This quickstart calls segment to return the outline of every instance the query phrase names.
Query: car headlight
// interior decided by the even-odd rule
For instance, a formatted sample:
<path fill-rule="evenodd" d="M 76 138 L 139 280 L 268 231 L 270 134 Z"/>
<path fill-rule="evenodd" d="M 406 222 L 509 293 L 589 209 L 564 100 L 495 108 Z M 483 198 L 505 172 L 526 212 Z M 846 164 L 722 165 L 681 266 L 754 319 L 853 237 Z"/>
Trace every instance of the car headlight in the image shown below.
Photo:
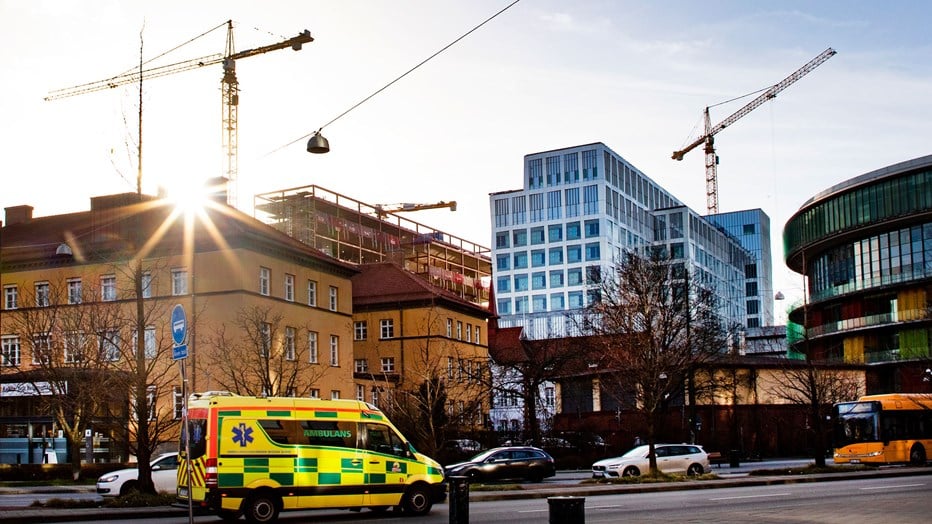
<path fill-rule="evenodd" d="M 103 483 L 108 483 L 116 481 L 119 477 L 118 475 L 114 474 L 113 475 L 109 475 L 103 476 L 98 479 L 98 482 Z"/>

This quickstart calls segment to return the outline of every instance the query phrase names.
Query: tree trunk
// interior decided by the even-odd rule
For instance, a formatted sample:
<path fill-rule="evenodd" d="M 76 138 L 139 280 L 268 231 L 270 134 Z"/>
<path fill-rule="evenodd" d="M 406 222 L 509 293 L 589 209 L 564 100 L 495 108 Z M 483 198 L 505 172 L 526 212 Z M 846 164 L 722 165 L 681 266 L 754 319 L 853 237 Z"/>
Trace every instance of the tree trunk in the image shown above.
<path fill-rule="evenodd" d="M 72 477 L 74 481 L 80 480 L 81 476 L 81 442 L 78 438 L 74 438 L 74 436 L 69 434 L 68 443 L 70 450 L 69 454 L 72 472 Z"/>

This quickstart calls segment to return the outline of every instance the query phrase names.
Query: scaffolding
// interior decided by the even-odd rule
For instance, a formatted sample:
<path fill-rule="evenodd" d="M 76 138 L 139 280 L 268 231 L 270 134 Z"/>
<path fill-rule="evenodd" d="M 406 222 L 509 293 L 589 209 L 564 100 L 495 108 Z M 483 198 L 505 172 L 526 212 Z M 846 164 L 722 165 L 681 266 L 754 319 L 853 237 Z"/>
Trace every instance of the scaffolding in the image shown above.
<path fill-rule="evenodd" d="M 376 205 L 365 203 L 315 185 L 259 193 L 254 198 L 255 217 L 296 239 L 332 257 L 355 264 L 365 264 L 391 261 L 426 280 L 433 285 L 453 293 L 468 301 L 487 307 L 491 275 L 490 249 L 406 218 Z"/>

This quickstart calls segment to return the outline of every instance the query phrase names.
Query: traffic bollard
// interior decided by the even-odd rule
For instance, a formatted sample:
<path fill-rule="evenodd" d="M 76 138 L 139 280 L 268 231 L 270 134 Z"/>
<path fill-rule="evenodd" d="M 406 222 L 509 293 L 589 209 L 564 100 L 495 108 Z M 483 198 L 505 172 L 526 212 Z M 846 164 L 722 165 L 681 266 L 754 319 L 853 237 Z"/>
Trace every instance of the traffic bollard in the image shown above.
<path fill-rule="evenodd" d="M 469 520 L 469 478 L 464 476 L 452 476 L 448 477 L 450 489 L 449 508 L 449 524 L 468 524 Z"/>
<path fill-rule="evenodd" d="M 548 497 L 549 513 L 549 524 L 583 524 L 585 521 L 585 497 L 565 496 L 557 496 L 555 497 Z"/>

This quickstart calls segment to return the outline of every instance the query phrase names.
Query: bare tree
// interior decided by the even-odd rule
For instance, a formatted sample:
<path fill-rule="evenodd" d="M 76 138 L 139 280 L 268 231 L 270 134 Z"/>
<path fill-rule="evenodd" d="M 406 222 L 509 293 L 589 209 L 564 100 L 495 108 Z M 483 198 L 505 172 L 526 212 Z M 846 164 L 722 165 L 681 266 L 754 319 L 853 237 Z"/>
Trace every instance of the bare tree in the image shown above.
<path fill-rule="evenodd" d="M 5 355 L 4 369 L 18 372 L 31 391 L 23 391 L 28 396 L 37 396 L 39 408 L 50 414 L 68 442 L 73 479 L 80 478 L 82 457 L 80 451 L 85 439 L 85 431 L 97 424 L 112 423 L 111 416 L 124 410 L 127 391 L 124 387 L 126 376 L 119 369 L 118 356 L 108 352 L 107 335 L 119 329 L 123 318 L 117 303 L 94 301 L 64 306 L 65 289 L 61 282 L 45 282 L 37 285 L 35 294 L 25 291 L 20 309 L 5 312 L 8 330 L 18 333 L 23 355 Z"/>
<path fill-rule="evenodd" d="M 687 273 L 681 271 L 660 253 L 652 251 L 647 257 L 629 250 L 620 262 L 615 273 L 602 280 L 599 299 L 587 308 L 582 327 L 583 331 L 595 335 L 591 340 L 594 349 L 601 354 L 600 368 L 609 370 L 602 377 L 604 391 L 615 397 L 618 402 L 629 406 L 644 417 L 647 442 L 650 446 L 650 474 L 656 474 L 657 468 L 653 446 L 661 420 L 671 400 L 681 396 L 695 369 L 723 351 L 727 345 L 727 332 L 718 314 L 713 294 L 705 288 L 691 284 Z"/>
<path fill-rule="evenodd" d="M 239 310 L 232 325 L 222 324 L 216 327 L 210 336 L 206 356 L 198 361 L 199 373 L 220 389 L 243 395 L 294 396 L 307 396 L 318 380 L 326 373 L 328 366 L 319 364 L 316 346 L 315 334 L 306 326 L 284 326 L 284 315 L 270 306 L 251 306 Z"/>

